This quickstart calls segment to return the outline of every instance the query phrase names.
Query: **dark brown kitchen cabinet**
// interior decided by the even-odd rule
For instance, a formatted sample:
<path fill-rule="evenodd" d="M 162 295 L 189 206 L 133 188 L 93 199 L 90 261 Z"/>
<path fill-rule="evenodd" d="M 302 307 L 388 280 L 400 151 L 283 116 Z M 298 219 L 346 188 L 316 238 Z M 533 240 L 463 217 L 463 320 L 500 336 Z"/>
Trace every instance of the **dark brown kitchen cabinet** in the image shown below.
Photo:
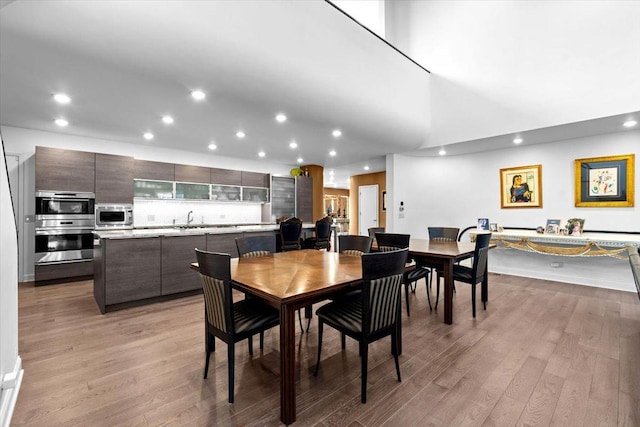
<path fill-rule="evenodd" d="M 179 182 L 196 183 L 203 183 L 210 184 L 210 168 L 206 167 L 176 164 L 175 167 L 175 181 Z"/>
<path fill-rule="evenodd" d="M 231 170 L 214 168 L 210 168 L 210 183 L 215 184 L 223 185 L 227 185 L 242 186 L 242 172 L 237 170 Z"/>
<path fill-rule="evenodd" d="M 313 222 L 313 186 L 311 177 L 299 176 L 296 179 L 296 216 L 304 222 Z"/>
<path fill-rule="evenodd" d="M 133 203 L 134 173 L 134 157 L 104 154 L 97 153 L 95 161 L 95 189 L 96 203 Z"/>
<path fill-rule="evenodd" d="M 269 174 L 243 171 L 241 173 L 241 185 L 251 187 L 260 187 L 269 188 L 270 184 L 270 178 Z"/>
<path fill-rule="evenodd" d="M 201 288 L 201 284 L 200 275 L 190 268 L 190 264 L 197 261 L 195 253 L 195 248 L 202 250 L 206 250 L 206 239 L 205 235 L 200 235 L 196 236 L 162 236 L 161 295 L 167 295 Z"/>
<path fill-rule="evenodd" d="M 237 247 L 235 241 L 236 237 L 241 237 L 243 233 L 228 233 L 223 234 L 206 234 L 206 251 L 226 253 L 230 254 L 232 258 L 236 258 L 240 255 L 238 255 Z"/>
<path fill-rule="evenodd" d="M 35 190 L 65 191 L 86 192 L 94 192 L 95 188 L 95 153 L 46 147 L 36 146 L 35 157 Z"/>
<path fill-rule="evenodd" d="M 171 181 L 175 181 L 175 165 L 172 163 L 167 163 L 134 159 L 134 178 L 141 180 L 150 180 Z"/>
<path fill-rule="evenodd" d="M 100 263 L 105 270 L 94 279 L 102 278 L 104 288 L 104 302 L 106 306 L 160 296 L 161 292 L 161 237 L 152 237 L 148 238 L 114 239 L 101 239 L 103 258 Z"/>

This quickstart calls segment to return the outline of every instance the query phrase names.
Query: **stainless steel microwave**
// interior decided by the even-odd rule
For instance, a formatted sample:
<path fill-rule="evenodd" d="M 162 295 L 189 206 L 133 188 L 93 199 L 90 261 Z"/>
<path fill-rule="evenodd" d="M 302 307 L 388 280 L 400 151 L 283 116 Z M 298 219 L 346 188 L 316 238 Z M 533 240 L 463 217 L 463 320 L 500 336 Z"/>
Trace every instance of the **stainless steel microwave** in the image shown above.
<path fill-rule="evenodd" d="M 133 228 L 133 204 L 95 204 L 95 229 L 98 230 L 121 229 L 129 229 Z"/>

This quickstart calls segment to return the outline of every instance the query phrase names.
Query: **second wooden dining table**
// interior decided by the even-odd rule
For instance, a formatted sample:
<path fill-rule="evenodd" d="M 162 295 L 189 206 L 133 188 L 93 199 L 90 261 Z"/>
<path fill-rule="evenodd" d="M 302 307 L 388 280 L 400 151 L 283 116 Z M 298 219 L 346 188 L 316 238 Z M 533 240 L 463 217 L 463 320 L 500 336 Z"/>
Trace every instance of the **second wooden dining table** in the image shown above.
<path fill-rule="evenodd" d="M 444 323 L 449 324 L 453 324 L 453 266 L 456 262 L 473 257 L 475 248 L 475 243 L 468 242 L 446 241 L 431 241 L 427 239 L 410 238 L 409 256 L 416 260 L 417 264 L 440 269 L 443 273 L 444 279 Z M 486 275 L 481 286 L 482 300 L 486 301 L 488 297 L 488 287 Z M 494 243 L 490 247 L 495 247 Z"/>

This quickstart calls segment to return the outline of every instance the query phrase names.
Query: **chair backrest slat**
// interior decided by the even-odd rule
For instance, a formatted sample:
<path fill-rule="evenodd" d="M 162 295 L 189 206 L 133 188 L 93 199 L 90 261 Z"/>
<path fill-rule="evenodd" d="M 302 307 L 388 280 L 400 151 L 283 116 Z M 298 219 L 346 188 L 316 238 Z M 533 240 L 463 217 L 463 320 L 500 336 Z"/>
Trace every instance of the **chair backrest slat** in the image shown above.
<path fill-rule="evenodd" d="M 232 315 L 233 311 L 233 307 L 230 266 L 230 255 L 221 253 L 208 252 L 195 249 L 202 283 L 205 303 L 205 314 L 207 322 L 212 326 L 230 335 L 235 334 L 233 319 Z"/>
<path fill-rule="evenodd" d="M 393 251 L 362 254 L 363 280 L 363 309 L 362 330 L 371 333 L 393 326 L 397 322 L 398 316 L 400 293 L 406 261 L 408 254 L 408 248 L 404 248 Z"/>

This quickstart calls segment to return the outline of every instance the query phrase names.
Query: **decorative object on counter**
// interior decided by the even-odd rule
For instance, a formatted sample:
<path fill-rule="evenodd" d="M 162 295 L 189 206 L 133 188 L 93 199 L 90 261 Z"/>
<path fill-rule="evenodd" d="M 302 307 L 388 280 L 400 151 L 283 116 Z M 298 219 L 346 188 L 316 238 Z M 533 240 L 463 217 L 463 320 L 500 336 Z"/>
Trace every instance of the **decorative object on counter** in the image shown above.
<path fill-rule="evenodd" d="M 538 226 L 536 229 L 536 233 L 540 234 L 544 234 L 545 229 L 541 226 Z"/>
<path fill-rule="evenodd" d="M 293 176 L 294 177 L 303 175 L 303 172 L 301 168 L 295 167 L 296 168 L 292 168 L 290 172 L 291 176 Z"/>
<path fill-rule="evenodd" d="M 489 226 L 489 231 L 493 232 L 497 232 L 498 230 L 498 224 L 496 223 L 490 223 Z"/>
<path fill-rule="evenodd" d="M 500 192 L 501 208 L 542 208 L 542 188 L 541 165 L 531 165 L 500 169 Z"/>
<path fill-rule="evenodd" d="M 567 223 L 565 227 L 567 231 L 567 235 L 568 234 L 572 236 L 579 236 L 582 234 L 584 225 L 585 219 L 577 218 L 572 218 L 567 220 Z"/>
<path fill-rule="evenodd" d="M 634 207 L 634 154 L 580 159 L 575 159 L 575 207 Z"/>
<path fill-rule="evenodd" d="M 559 219 L 547 219 L 545 231 L 546 234 L 558 234 L 559 232 L 561 220 Z"/>
<path fill-rule="evenodd" d="M 487 218 L 478 218 L 477 228 L 478 230 L 487 231 L 489 230 L 489 219 Z"/>

